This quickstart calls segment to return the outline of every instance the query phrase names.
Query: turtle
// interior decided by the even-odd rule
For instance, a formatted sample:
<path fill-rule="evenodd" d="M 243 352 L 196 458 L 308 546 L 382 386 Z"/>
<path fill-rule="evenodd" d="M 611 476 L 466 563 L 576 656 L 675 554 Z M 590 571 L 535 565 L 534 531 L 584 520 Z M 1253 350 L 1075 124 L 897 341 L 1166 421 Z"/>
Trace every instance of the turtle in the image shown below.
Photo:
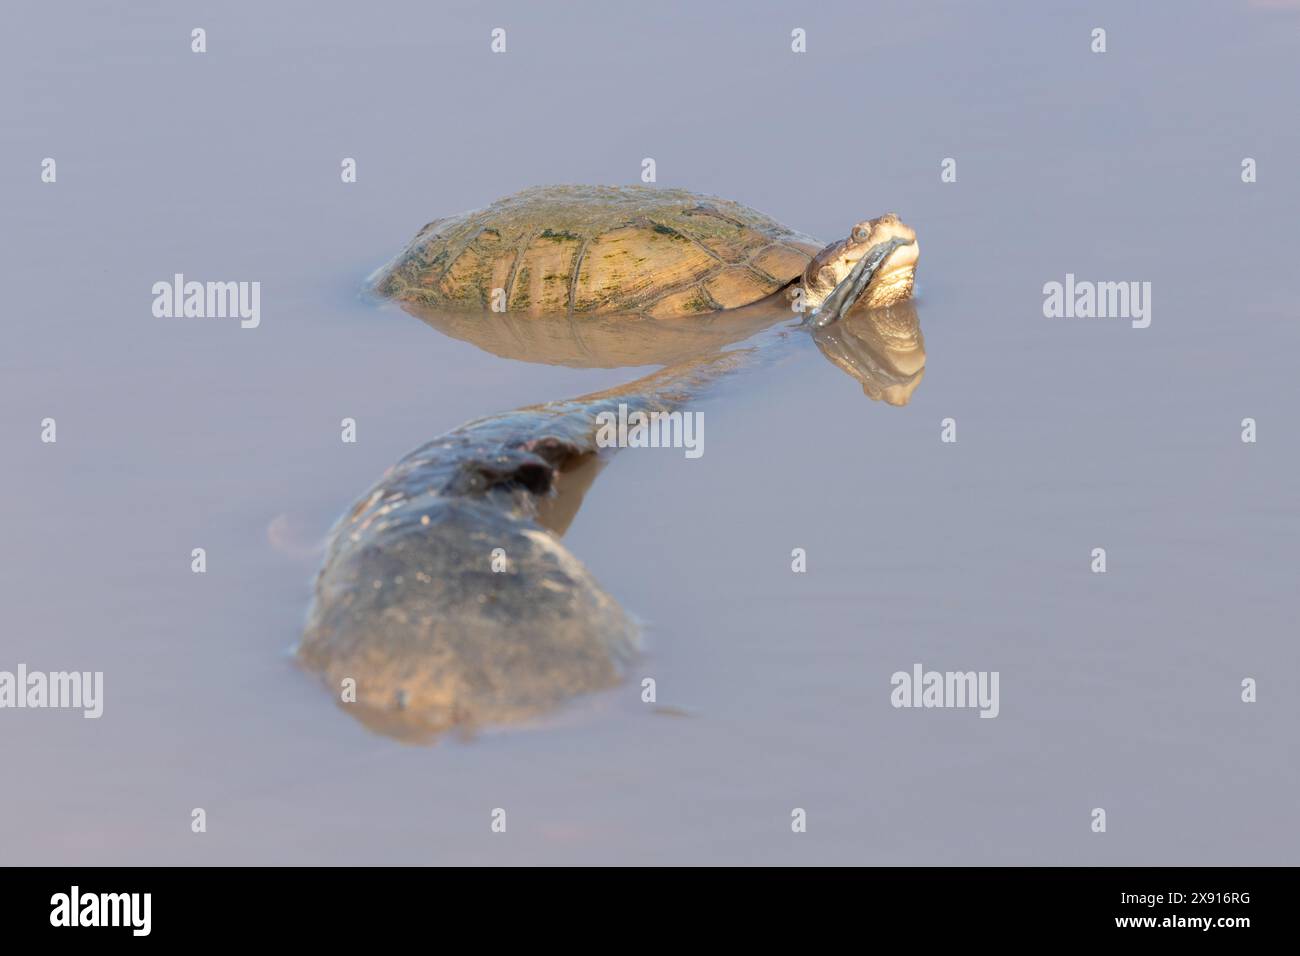
<path fill-rule="evenodd" d="M 700 317 L 776 299 L 800 312 L 810 312 L 817 327 L 834 321 L 864 296 L 871 307 L 886 306 L 910 297 L 919 249 L 914 231 L 892 213 L 854 223 L 847 237 L 826 245 L 738 202 L 676 189 L 642 186 L 553 185 L 529 188 L 479 209 L 426 224 L 398 256 L 372 276 L 373 287 L 380 296 L 442 310 L 494 311 L 528 315 L 616 315 L 671 319 Z"/>
<path fill-rule="evenodd" d="M 808 312 L 814 340 L 830 360 L 862 382 L 868 396 L 903 405 L 919 380 L 925 352 L 909 305 L 917 254 L 916 235 L 893 214 L 857 223 L 847 238 L 825 246 L 737 203 L 678 190 L 637 187 L 554 186 L 527 190 L 484 209 L 428 224 L 395 260 L 372 276 L 372 287 L 450 334 L 509 357 L 561 364 L 615 366 L 664 363 L 668 367 L 615 389 L 476 419 L 418 448 L 391 467 L 334 526 L 317 580 L 297 658 L 335 688 L 351 677 L 356 698 L 345 705 L 372 728 L 405 740 L 434 740 L 449 730 L 515 723 L 548 713 L 572 697 L 614 686 L 637 654 L 637 629 L 626 613 L 559 540 L 609 453 L 598 424 L 602 416 L 672 414 L 717 379 L 777 353 L 768 345 L 791 334 L 773 327 L 796 311 Z"/>

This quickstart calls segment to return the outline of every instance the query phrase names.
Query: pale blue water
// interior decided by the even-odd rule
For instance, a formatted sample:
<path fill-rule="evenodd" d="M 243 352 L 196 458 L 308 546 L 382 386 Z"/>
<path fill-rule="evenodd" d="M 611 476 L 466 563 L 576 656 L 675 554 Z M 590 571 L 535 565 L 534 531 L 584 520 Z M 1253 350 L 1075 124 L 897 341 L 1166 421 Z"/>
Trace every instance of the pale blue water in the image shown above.
<path fill-rule="evenodd" d="M 16 863 L 1293 863 L 1297 860 L 1295 494 L 1297 433 L 1294 126 L 1300 10 L 1284 4 L 924 4 L 567 5 L 563 16 L 532 4 L 239 4 L 16 5 L 0 33 L 0 259 L 10 302 L 0 354 L 0 500 L 6 502 L 0 666 L 105 671 L 105 715 L 0 710 L 0 861 Z M 400 454 L 471 417 L 626 382 L 638 373 L 509 363 L 355 296 L 363 279 L 426 222 L 538 182 L 634 182 L 649 155 L 663 184 L 729 196 L 828 241 L 864 217 L 896 209 L 922 238 L 918 307 L 929 353 L 925 380 L 903 409 L 873 402 L 802 339 L 783 361 L 719 387 L 706 402 L 707 454 L 625 452 L 600 475 L 565 541 L 619 601 L 648 622 L 645 674 L 683 718 L 651 714 L 636 682 L 571 708 L 547 726 L 418 749 L 372 735 L 289 660 L 318 558 L 310 549 L 335 517 Z M 914 664 L 1001 672 L 1001 715 L 891 709 L 889 676 Z M 149 287 L 174 274 L 262 281 L 262 325 L 153 318 Z M 1043 318 L 1041 287 L 1066 276 L 1153 283 L 1153 324 Z M 493 26 L 508 28 L 508 54 L 487 52 Z M 209 53 L 189 53 L 191 27 L 207 27 Z M 190 548 L 207 548 L 208 574 L 189 573 Z M 1108 29 L 1108 54 L 1088 52 L 1092 27 Z M 358 158 L 359 182 L 338 182 L 342 157 Z M 337 440 L 342 417 L 358 419 L 358 444 Z M 58 419 L 57 445 L 38 442 L 43 417 Z M 808 549 L 808 574 L 790 573 L 791 548 Z M 1242 677 L 1259 680 L 1258 703 L 1239 702 Z M 808 30 L 808 54 L 788 52 L 793 27 Z M 1244 416 L 1259 421 L 1258 444 L 1238 441 Z M 208 833 L 190 833 L 190 808 L 207 809 Z M 1087 570 L 1096 546 L 1108 548 L 1108 574 Z M 508 833 L 489 832 L 492 808 L 508 809 Z M 791 808 L 808 810 L 808 833 L 790 833 Z M 44 156 L 57 158 L 58 183 L 38 181 Z M 1259 182 L 1239 181 L 1244 156 L 1258 159 Z M 942 158 L 957 158 L 958 182 L 939 182 Z M 1091 808 L 1108 811 L 1106 834 L 1089 832 Z M 957 419 L 957 444 L 938 441 L 945 417 Z"/>

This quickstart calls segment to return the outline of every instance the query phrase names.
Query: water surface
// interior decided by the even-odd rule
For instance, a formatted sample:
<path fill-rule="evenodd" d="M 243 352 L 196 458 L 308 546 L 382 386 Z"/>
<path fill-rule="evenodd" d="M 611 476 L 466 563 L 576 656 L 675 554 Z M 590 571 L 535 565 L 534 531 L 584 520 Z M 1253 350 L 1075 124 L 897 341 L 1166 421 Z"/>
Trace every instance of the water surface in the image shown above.
<path fill-rule="evenodd" d="M 0 860 L 15 863 L 1294 863 L 1297 856 L 1295 500 L 1296 450 L 1295 127 L 1300 11 L 1285 4 L 859 4 L 628 7 L 387 3 L 349 8 L 237 2 L 220 6 L 17 4 L 1 30 L 0 255 L 9 300 L 0 364 L 1 499 L 6 503 L 0 666 L 105 671 L 105 715 L 12 710 L 0 714 Z M 595 481 L 564 542 L 647 628 L 644 671 L 675 718 L 641 704 L 638 683 L 575 705 L 543 726 L 416 748 L 353 722 L 291 659 L 325 532 L 340 512 L 406 451 L 469 418 L 615 385 L 650 369 L 580 368 L 507 359 L 356 296 L 364 278 L 430 220 L 541 182 L 636 182 L 645 156 L 656 158 L 660 183 L 735 198 L 828 242 L 861 218 L 896 209 L 922 241 L 917 307 L 928 351 L 925 379 L 904 407 L 871 400 L 806 338 L 791 338 L 781 359 L 721 385 L 706 398 L 707 454 L 625 451 Z M 1001 672 L 1001 716 L 890 708 L 889 675 L 914 664 Z M 149 287 L 173 275 L 262 281 L 262 324 L 153 318 Z M 1153 324 L 1043 318 L 1041 286 L 1065 277 L 1153 282 Z M 189 29 L 207 27 L 209 53 L 189 53 Z M 508 28 L 509 53 L 488 53 L 494 26 Z M 359 182 L 339 183 L 342 157 L 358 158 Z M 1089 553 L 1107 547 L 1109 573 L 1089 574 Z M 1089 52 L 1092 27 L 1108 29 L 1109 53 Z M 58 419 L 57 445 L 37 441 L 45 416 Z M 808 30 L 808 54 L 788 52 L 792 28 Z M 1259 679 L 1259 703 L 1238 700 L 1245 676 Z M 1108 833 L 1089 832 L 1091 808 L 1107 808 Z M 207 809 L 208 833 L 190 833 L 190 808 Z M 207 548 L 208 573 L 190 573 L 191 548 Z M 58 159 L 58 183 L 38 181 L 44 156 Z M 508 809 L 508 833 L 489 832 L 492 808 Z M 808 833 L 790 833 L 791 808 L 808 810 Z M 338 441 L 343 417 L 358 421 L 358 444 Z M 1258 444 L 1238 440 L 1245 416 L 1259 421 Z M 1244 156 L 1258 159 L 1259 182 L 1239 181 Z M 808 573 L 790 573 L 793 547 L 808 550 Z M 944 157 L 958 159 L 958 182 L 939 182 Z M 939 442 L 942 419 L 957 420 L 957 444 Z"/>

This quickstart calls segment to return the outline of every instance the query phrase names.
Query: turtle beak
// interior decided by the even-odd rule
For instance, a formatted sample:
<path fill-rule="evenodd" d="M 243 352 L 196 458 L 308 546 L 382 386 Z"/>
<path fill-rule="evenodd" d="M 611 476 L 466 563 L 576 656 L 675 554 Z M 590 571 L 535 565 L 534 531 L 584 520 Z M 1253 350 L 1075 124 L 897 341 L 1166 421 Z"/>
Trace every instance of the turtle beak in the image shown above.
<path fill-rule="evenodd" d="M 871 247 L 862 257 L 849 274 L 831 293 L 812 315 L 811 323 L 814 328 L 822 328 L 839 320 L 862 298 L 876 277 L 895 270 L 894 258 L 908 260 L 898 263 L 899 268 L 911 270 L 916 260 L 916 239 L 895 236 Z M 905 247 L 910 247 L 896 257 L 896 251 Z M 907 277 L 909 282 L 907 292 L 903 297 L 910 293 L 910 271 Z"/>

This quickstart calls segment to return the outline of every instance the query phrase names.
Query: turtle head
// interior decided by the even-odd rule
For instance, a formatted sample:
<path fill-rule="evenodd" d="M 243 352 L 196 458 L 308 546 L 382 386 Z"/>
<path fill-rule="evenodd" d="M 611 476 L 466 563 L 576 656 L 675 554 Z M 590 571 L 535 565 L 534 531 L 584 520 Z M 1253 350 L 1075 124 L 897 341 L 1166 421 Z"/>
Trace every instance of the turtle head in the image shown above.
<path fill-rule="evenodd" d="M 821 327 L 835 321 L 857 304 L 876 309 L 895 304 L 911 297 L 919 251 L 914 230 L 902 223 L 895 214 L 890 213 L 877 218 L 856 223 L 847 238 L 828 245 L 809 264 L 805 272 L 803 287 L 806 307 L 813 311 L 813 324 Z"/>

